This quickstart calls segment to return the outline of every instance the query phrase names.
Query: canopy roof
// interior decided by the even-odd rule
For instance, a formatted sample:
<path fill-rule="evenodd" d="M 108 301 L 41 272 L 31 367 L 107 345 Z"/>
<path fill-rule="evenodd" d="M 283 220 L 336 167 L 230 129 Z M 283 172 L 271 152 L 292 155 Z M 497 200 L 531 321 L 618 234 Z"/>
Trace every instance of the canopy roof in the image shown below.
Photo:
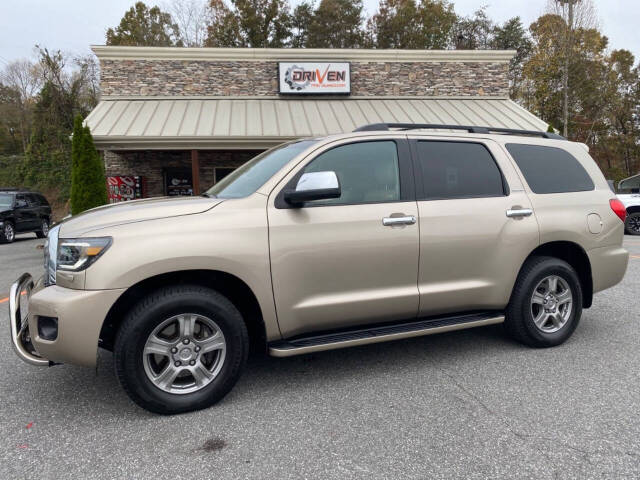
<path fill-rule="evenodd" d="M 189 149 L 263 149 L 296 138 L 348 132 L 368 123 L 395 122 L 472 125 L 546 131 L 547 124 L 509 99 L 496 97 L 359 97 L 306 98 L 259 97 L 108 97 L 103 99 L 87 118 L 86 123 L 91 129 L 97 148 L 110 150 Z"/>

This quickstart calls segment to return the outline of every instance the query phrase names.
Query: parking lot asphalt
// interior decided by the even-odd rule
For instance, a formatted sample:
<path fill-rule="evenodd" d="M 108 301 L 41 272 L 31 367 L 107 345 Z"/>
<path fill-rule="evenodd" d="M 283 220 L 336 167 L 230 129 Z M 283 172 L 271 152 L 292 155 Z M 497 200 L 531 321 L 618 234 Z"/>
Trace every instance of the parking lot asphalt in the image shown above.
<path fill-rule="evenodd" d="M 204 411 L 170 417 L 153 416 L 130 402 L 115 380 L 111 353 L 101 352 L 98 371 L 73 366 L 33 367 L 22 363 L 12 352 L 7 328 L 0 328 L 0 433 L 0 478 L 133 478 L 271 478 L 348 479 L 427 478 L 639 478 L 640 470 L 640 238 L 626 237 L 625 244 L 632 256 L 625 279 L 620 285 L 597 295 L 571 340 L 559 347 L 541 350 L 526 348 L 506 338 L 501 325 L 286 359 L 253 357 L 238 385 L 220 404 Z M 27 240 L 0 247 L 0 299 L 23 270 L 41 273 L 42 251 L 34 248 L 43 241 Z M 0 305 L 0 322 L 7 325 L 7 304 Z"/>

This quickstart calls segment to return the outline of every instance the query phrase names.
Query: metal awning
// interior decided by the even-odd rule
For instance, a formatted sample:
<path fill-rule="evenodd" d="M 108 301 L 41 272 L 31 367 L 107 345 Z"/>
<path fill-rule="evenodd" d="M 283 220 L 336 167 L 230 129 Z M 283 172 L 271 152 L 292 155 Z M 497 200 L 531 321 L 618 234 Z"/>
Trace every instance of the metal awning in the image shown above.
<path fill-rule="evenodd" d="M 313 98 L 251 97 L 203 97 L 185 98 L 147 97 L 127 98 L 109 97 L 102 100 L 85 120 L 90 128 L 97 148 L 110 150 L 163 149 L 264 149 L 295 138 L 348 132 L 368 123 L 399 122 L 474 125 L 545 131 L 547 124 L 509 99 L 492 97 L 358 97 L 323 99 Z"/>

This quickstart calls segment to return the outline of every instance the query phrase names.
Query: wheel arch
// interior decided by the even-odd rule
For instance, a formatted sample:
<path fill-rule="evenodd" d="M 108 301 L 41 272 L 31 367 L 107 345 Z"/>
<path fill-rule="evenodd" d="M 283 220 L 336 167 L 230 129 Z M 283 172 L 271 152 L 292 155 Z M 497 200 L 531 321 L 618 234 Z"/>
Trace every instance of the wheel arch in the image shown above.
<path fill-rule="evenodd" d="M 568 241 L 553 241 L 538 246 L 529 254 L 525 261 L 534 256 L 548 256 L 558 258 L 570 264 L 576 272 L 580 281 L 583 293 L 583 308 L 588 308 L 592 305 L 593 295 L 593 282 L 591 264 L 589 259 L 585 251 L 579 244 Z"/>
<path fill-rule="evenodd" d="M 99 345 L 108 350 L 112 350 L 116 334 L 126 313 L 142 298 L 153 291 L 166 286 L 184 284 L 205 286 L 217 291 L 229 299 L 240 312 L 246 324 L 250 339 L 252 351 L 266 351 L 266 332 L 262 310 L 256 296 L 247 283 L 235 275 L 220 270 L 185 270 L 160 274 L 142 280 L 128 288 L 111 307 L 102 325 L 99 338 Z"/>
<path fill-rule="evenodd" d="M 638 213 L 640 213 L 640 205 L 634 205 L 626 208 L 627 214 Z"/>

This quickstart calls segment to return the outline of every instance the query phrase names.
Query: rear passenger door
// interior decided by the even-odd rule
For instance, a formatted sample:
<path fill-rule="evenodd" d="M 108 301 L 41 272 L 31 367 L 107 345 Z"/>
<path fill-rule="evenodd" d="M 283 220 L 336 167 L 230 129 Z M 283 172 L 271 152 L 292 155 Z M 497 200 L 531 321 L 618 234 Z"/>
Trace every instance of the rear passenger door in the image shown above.
<path fill-rule="evenodd" d="M 489 140 L 445 139 L 414 137 L 410 135 L 416 175 L 416 190 L 420 227 L 420 252 L 418 285 L 420 301 L 419 308 L 421 316 L 453 312 L 494 309 L 503 309 L 508 302 L 515 279 L 524 260 L 539 243 L 538 226 L 531 204 L 513 167 L 497 144 Z"/>
<path fill-rule="evenodd" d="M 34 226 L 35 208 L 28 202 L 26 194 L 17 194 L 16 196 L 14 214 L 16 232 L 21 232 L 28 231 Z"/>

